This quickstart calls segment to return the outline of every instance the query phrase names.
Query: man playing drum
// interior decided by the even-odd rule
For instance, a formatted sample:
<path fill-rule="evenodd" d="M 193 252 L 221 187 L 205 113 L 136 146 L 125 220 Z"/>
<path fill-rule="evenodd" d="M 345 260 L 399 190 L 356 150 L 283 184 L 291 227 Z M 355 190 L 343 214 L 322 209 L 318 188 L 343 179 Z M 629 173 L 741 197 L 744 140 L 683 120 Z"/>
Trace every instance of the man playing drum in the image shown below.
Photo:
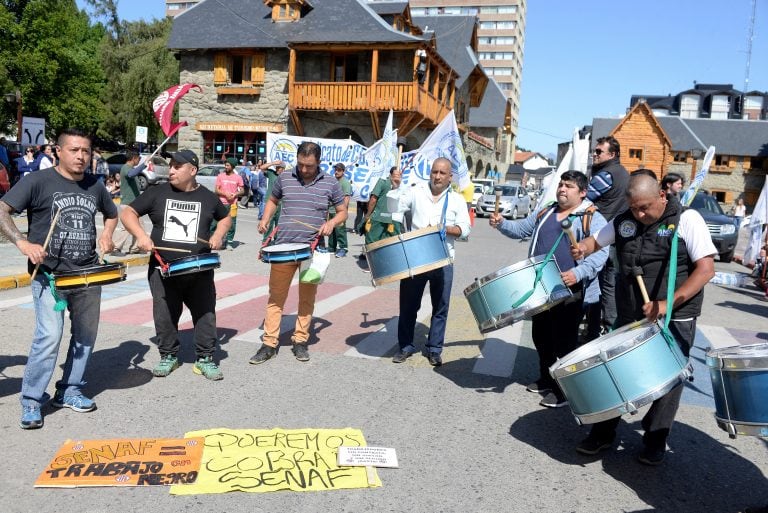
<path fill-rule="evenodd" d="M 112 236 L 117 223 L 117 209 L 104 185 L 92 175 L 85 172 L 91 166 L 91 140 L 83 131 L 68 128 L 59 135 L 57 150 L 60 160 L 57 166 L 29 174 L 10 190 L 0 201 L 0 231 L 27 257 L 30 274 L 35 266 L 40 265 L 31 286 L 36 318 L 35 332 L 22 382 L 21 398 L 22 412 L 20 425 L 23 430 L 43 427 L 41 407 L 49 397 L 46 390 L 54 371 L 64 327 L 64 309 L 54 310 L 57 303 L 51 273 L 79 270 L 98 264 L 97 243 L 96 212 L 104 214 L 104 229 L 98 240 L 99 248 L 104 254 L 113 250 Z M 100 312 L 101 286 L 93 286 L 58 292 L 58 296 L 65 300 L 70 313 L 71 333 L 62 379 L 56 383 L 56 391 L 51 404 L 55 407 L 67 407 L 78 412 L 87 412 L 96 409 L 96 403 L 83 394 L 84 375 L 97 335 Z M 27 210 L 29 230 L 27 239 L 17 230 L 10 213 Z"/>
<path fill-rule="evenodd" d="M 393 363 L 402 363 L 416 351 L 414 340 L 415 325 L 425 286 L 429 283 L 432 312 L 429 334 L 423 353 L 433 367 L 442 365 L 442 353 L 453 278 L 453 263 L 400 281 L 398 334 L 399 351 L 393 357 Z M 466 237 L 470 231 L 470 222 L 466 205 L 462 196 L 450 190 L 452 175 L 452 165 L 448 159 L 439 157 L 432 164 L 429 182 L 423 182 L 403 192 L 399 201 L 399 212 L 410 210 L 412 214 L 412 226 L 415 230 L 432 226 L 442 225 L 444 232 L 444 240 L 452 260 L 454 256 L 454 240 L 459 237 Z"/>
<path fill-rule="evenodd" d="M 544 206 L 529 214 L 527 218 L 519 221 L 506 221 L 498 212 L 490 215 L 490 225 L 508 237 L 517 239 L 532 237 L 529 252 L 530 257 L 548 254 L 556 244 L 553 256 L 559 267 L 564 284 L 570 288 L 573 296 L 532 317 L 532 336 L 539 358 L 539 378 L 527 386 L 526 391 L 543 394 L 542 406 L 556 408 L 568 405 L 567 400 L 547 369 L 557 360 L 579 346 L 578 328 L 583 314 L 583 302 L 595 303 L 599 296 L 599 286 L 596 277 L 608 258 L 608 249 L 605 248 L 586 258 L 573 259 L 569 249 L 571 242 L 561 224 L 566 219 L 570 220 L 572 233 L 577 241 L 587 237 L 589 232 L 596 231 L 606 225 L 604 217 L 592 208 L 592 204 L 586 197 L 588 184 L 587 177 L 579 171 L 567 171 L 561 175 L 557 191 L 557 204 Z"/>
<path fill-rule="evenodd" d="M 703 288 L 714 275 L 714 256 L 717 252 L 703 218 L 693 209 L 683 210 L 678 202 L 670 202 L 653 177 L 636 175 L 630 178 L 626 196 L 629 209 L 618 215 L 603 229 L 581 242 L 572 251 L 572 256 L 578 258 L 615 243 L 623 289 L 617 289 L 617 327 L 645 318 L 654 321 L 664 315 L 673 315 L 669 328 L 686 358 L 694 341 L 697 318 L 700 314 L 703 301 Z M 644 448 L 639 455 L 639 462 L 649 465 L 659 465 L 664 459 L 667 439 L 684 389 L 681 384 L 654 402 L 642 420 Z M 593 424 L 590 435 L 578 445 L 576 450 L 583 454 L 594 455 L 613 444 L 620 417 Z M 677 274 L 672 308 L 666 304 L 667 286 L 674 230 L 678 231 Z M 650 301 L 644 302 L 640 285 L 641 280 L 647 290 Z"/>
<path fill-rule="evenodd" d="M 273 187 L 258 228 L 260 233 L 266 233 L 271 218 L 279 205 L 282 211 L 274 237 L 275 244 L 296 243 L 310 245 L 316 238 L 330 235 L 336 227 L 345 224 L 347 216 L 347 208 L 343 191 L 338 181 L 320 170 L 321 146 L 312 142 L 302 142 L 297 150 L 297 164 L 292 172 L 280 174 Z M 270 264 L 269 296 L 264 323 L 263 344 L 250 360 L 250 364 L 260 364 L 274 357 L 277 351 L 282 313 L 293 278 L 301 262 L 281 262 Z M 318 284 L 299 282 L 299 304 L 294 333 L 292 337 L 293 352 L 297 360 L 304 362 L 309 360 L 308 343 L 310 326 Z M 328 205 L 333 205 L 336 210 L 334 217 L 327 221 Z"/>
<path fill-rule="evenodd" d="M 223 246 L 223 239 L 231 225 L 228 206 L 224 205 L 215 194 L 197 183 L 195 178 L 199 164 L 197 155 L 188 149 L 172 154 L 168 183 L 150 187 L 122 211 L 121 220 L 125 227 L 137 240 L 138 247 L 143 251 L 152 251 L 148 269 L 148 281 L 153 300 L 153 317 L 161 359 L 152 371 L 155 377 L 166 377 L 179 366 L 178 354 L 180 347 L 178 324 L 184 304 L 188 307 L 193 320 L 196 359 L 192 372 L 212 380 L 220 380 L 224 376 L 213 358 L 215 352 L 217 336 L 215 311 L 216 295 L 213 268 L 187 274 L 163 276 L 163 266 L 182 256 L 207 254 Z M 144 231 L 139 222 L 139 216 L 148 215 L 152 224 L 151 236 Z M 215 232 L 208 237 L 212 221 L 218 221 Z"/>

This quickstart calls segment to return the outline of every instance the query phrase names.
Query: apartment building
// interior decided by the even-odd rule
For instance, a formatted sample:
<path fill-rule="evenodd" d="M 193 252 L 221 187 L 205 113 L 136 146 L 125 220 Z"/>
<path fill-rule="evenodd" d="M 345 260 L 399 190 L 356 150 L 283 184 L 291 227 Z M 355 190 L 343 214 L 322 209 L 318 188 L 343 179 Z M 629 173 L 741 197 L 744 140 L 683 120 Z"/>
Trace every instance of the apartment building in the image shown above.
<path fill-rule="evenodd" d="M 487 74 L 495 80 L 505 93 L 511 104 L 511 112 L 512 138 L 516 137 L 519 113 L 520 89 L 523 61 L 525 36 L 526 0 L 409 0 L 411 15 L 420 17 L 437 16 L 445 14 L 465 14 L 476 15 L 479 20 L 478 43 L 478 57 Z"/>
<path fill-rule="evenodd" d="M 166 16 L 170 17 L 174 17 L 180 14 L 196 4 L 201 0 L 165 0 L 166 8 Z"/>

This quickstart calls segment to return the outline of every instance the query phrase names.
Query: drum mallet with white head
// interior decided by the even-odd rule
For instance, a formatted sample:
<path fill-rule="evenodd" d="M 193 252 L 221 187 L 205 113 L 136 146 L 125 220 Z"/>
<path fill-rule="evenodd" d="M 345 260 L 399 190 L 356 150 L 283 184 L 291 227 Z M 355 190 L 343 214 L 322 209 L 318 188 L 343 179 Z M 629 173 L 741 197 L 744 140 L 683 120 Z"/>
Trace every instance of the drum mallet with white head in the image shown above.
<path fill-rule="evenodd" d="M 570 241 L 572 247 L 576 248 L 578 247 L 578 243 L 576 239 L 575 235 L 572 229 L 572 224 L 571 219 L 567 217 L 560 222 L 560 224 L 562 229 L 567 235 Z"/>
<path fill-rule="evenodd" d="M 633 274 L 636 278 L 639 287 L 645 304 L 650 302 L 646 287 L 642 277 L 643 273 L 642 267 L 638 266 L 633 266 L 632 270 Z"/>

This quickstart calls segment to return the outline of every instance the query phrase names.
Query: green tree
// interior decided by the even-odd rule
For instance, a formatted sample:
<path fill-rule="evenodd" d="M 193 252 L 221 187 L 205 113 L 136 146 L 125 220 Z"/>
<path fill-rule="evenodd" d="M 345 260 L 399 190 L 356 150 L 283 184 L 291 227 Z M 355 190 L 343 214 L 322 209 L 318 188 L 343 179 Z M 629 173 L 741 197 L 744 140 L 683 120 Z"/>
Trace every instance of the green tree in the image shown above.
<path fill-rule="evenodd" d="M 46 118 L 49 138 L 64 127 L 76 126 L 94 131 L 106 114 L 101 99 L 105 81 L 98 55 L 99 44 L 105 32 L 102 25 L 92 25 L 87 14 L 77 8 L 75 0 L 30 0 L 22 1 L 0 0 L 0 38 L 6 43 L 0 51 L 0 75 L 4 69 L 8 78 L 4 84 L 0 78 L 0 88 L 19 88 L 22 94 L 25 115 Z M 9 108 L 4 108 L 1 124 L 9 125 Z"/>

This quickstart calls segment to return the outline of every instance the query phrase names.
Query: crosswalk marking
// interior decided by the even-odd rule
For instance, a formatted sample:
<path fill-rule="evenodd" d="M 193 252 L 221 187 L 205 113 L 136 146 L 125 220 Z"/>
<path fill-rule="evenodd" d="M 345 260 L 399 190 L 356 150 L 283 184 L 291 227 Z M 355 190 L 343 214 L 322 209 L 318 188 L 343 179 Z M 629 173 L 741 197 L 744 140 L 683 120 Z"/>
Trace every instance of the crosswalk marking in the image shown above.
<path fill-rule="evenodd" d="M 712 349 L 718 349 L 723 347 L 727 347 L 739 345 L 739 343 L 724 327 L 701 325 L 697 328 L 709 342 Z"/>

